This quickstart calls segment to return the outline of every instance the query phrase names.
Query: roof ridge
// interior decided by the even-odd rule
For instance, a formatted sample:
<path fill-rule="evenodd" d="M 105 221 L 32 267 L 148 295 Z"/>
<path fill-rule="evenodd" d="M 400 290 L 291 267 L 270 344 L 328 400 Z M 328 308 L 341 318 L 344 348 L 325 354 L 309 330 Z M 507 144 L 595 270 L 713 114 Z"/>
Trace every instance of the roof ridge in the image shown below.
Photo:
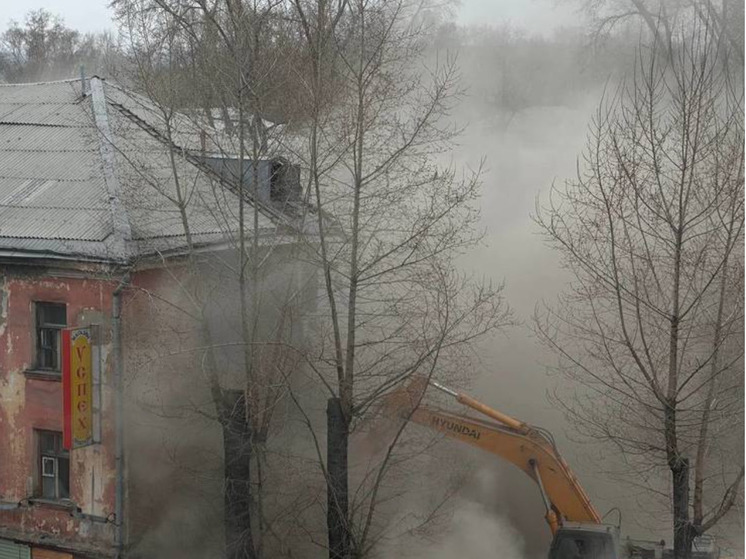
<path fill-rule="evenodd" d="M 109 124 L 107 102 L 101 78 L 95 76 L 90 79 L 89 83 L 93 117 L 98 133 L 98 139 L 104 175 L 104 181 L 107 189 L 113 225 L 114 247 L 118 258 L 126 260 L 128 256 L 127 249 L 127 244 L 132 238 L 131 226 L 127 210 L 121 199 L 121 189 L 114 168 L 114 150 L 113 137 Z"/>

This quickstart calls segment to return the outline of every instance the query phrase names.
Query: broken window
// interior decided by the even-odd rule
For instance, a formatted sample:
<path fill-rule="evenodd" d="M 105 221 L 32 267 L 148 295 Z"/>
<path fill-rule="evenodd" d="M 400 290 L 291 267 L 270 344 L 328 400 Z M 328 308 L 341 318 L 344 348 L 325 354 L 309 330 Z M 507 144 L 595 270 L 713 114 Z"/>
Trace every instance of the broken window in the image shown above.
<path fill-rule="evenodd" d="M 46 431 L 37 431 L 38 447 L 38 472 L 39 476 L 38 495 L 43 498 L 54 500 L 69 498 L 69 452 L 63 448 L 62 434 L 58 432 Z"/>
<path fill-rule="evenodd" d="M 36 369 L 54 371 L 60 371 L 60 363 L 61 329 L 66 326 L 66 304 L 37 302 L 36 307 Z"/>

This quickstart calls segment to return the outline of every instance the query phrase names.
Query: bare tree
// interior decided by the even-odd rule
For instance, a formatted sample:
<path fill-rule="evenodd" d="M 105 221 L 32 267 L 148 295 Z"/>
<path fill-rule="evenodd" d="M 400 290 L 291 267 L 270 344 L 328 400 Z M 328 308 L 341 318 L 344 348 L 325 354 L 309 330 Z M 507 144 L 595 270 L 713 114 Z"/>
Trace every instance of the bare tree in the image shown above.
<path fill-rule="evenodd" d="M 279 465 L 262 457 L 273 409 L 284 394 L 289 394 L 310 430 L 327 491 L 328 546 L 332 557 L 368 556 L 382 533 L 380 512 L 391 495 L 384 481 L 403 462 L 394 450 L 404 435 L 400 429 L 382 457 L 367 462 L 350 450 L 349 437 L 360 420 L 371 415 L 378 399 L 415 373 L 443 375 L 455 369 L 454 361 L 468 353 L 469 342 L 511 321 L 498 287 L 469 280 L 456 272 L 455 258 L 479 240 L 476 226 L 479 171 L 459 177 L 455 169 L 436 165 L 433 159 L 449 148 L 458 131 L 448 123 L 448 112 L 456 93 L 456 69 L 452 60 L 426 72 L 413 66 L 424 45 L 415 7 L 402 2 L 356 3 L 294 2 L 289 12 L 279 3 L 149 1 L 117 3 L 134 33 L 131 42 L 142 89 L 153 104 L 170 155 L 169 176 L 144 181 L 178 209 L 189 248 L 187 281 L 180 281 L 189 316 L 201 326 L 200 358 L 219 422 L 246 438 L 247 424 L 222 410 L 236 376 L 220 371 L 224 350 L 211 332 L 209 314 L 216 293 L 197 279 L 202 270 L 190 227 L 196 215 L 188 209 L 200 189 L 179 158 L 191 153 L 182 138 L 198 138 L 198 122 L 210 124 L 221 133 L 207 136 L 207 143 L 239 163 L 232 191 L 238 195 L 237 207 L 219 209 L 240 225 L 231 232 L 236 258 L 229 270 L 237 282 L 239 347 L 251 450 L 239 460 L 254 467 L 240 472 L 242 496 L 224 507 L 244 519 L 238 527 L 227 524 L 229 557 L 261 557 L 265 535 L 282 544 L 283 525 L 265 518 L 262 502 L 263 472 Z M 307 179 L 307 204 L 294 208 L 302 222 L 307 210 L 316 222 L 313 234 L 286 226 L 277 231 L 306 246 L 305 260 L 317 265 L 323 277 L 324 312 L 317 322 L 311 351 L 287 335 L 267 339 L 256 326 L 270 319 L 263 315 L 266 282 L 275 250 L 258 244 L 263 228 L 258 201 L 257 163 L 273 151 L 263 115 L 282 105 L 277 96 L 289 92 L 290 121 L 282 138 L 282 152 L 302 163 Z M 278 359 L 278 348 L 302 357 L 314 383 L 329 397 L 325 456 L 322 426 L 309 412 Z M 279 508 L 293 509 L 302 499 L 286 493 Z M 296 80 L 285 90 L 272 86 L 275 76 Z M 276 57 L 271 47 L 279 45 L 286 58 Z M 291 72 L 280 61 L 293 62 Z M 292 461 L 308 465 L 302 456 Z"/>
<path fill-rule="evenodd" d="M 675 37 L 681 29 L 705 23 L 711 27 L 712 39 L 722 44 L 721 55 L 732 56 L 738 63 L 743 64 L 744 38 L 744 4 L 737 0 L 600 0 L 581 0 L 584 10 L 591 16 L 594 34 L 599 35 L 609 33 L 616 27 L 631 21 L 637 21 L 650 37 L 659 36 L 666 47 L 658 49 L 663 56 L 673 56 L 672 50 Z"/>
<path fill-rule="evenodd" d="M 118 48 L 111 34 L 83 34 L 66 26 L 61 18 L 43 9 L 28 11 L 23 24 L 13 21 L 0 37 L 0 78 L 10 82 L 39 81 L 74 77 L 78 74 L 80 65 L 85 65 L 88 72 L 104 72 L 118 62 L 119 55 Z"/>
<path fill-rule="evenodd" d="M 458 131 L 449 124 L 448 113 L 458 93 L 456 67 L 451 59 L 430 70 L 417 67 L 425 42 L 418 16 L 420 4 L 403 1 L 293 1 L 307 53 L 301 60 L 311 73 L 300 92 L 307 104 L 308 124 L 300 130 L 304 136 L 291 148 L 308 169 L 308 194 L 317 211 L 316 257 L 323 276 L 324 313 L 319 322 L 316 353 L 308 354 L 309 365 L 328 396 L 325 452 L 319 427 L 307 416 L 327 485 L 327 523 L 329 558 L 368 557 L 381 537 L 380 511 L 383 501 L 391 497 L 384 482 L 393 467 L 402 429 L 396 434 L 383 455 L 374 460 L 356 454 L 349 437 L 381 397 L 414 374 L 444 375 L 448 356 L 463 350 L 471 341 L 509 323 L 510 315 L 498 288 L 472 281 L 456 272 L 455 257 L 479 241 L 476 227 L 479 172 L 459 176 L 455 169 L 438 166 L 435 159 L 450 147 Z"/>
<path fill-rule="evenodd" d="M 299 209 L 285 207 L 286 199 L 265 198 L 261 190 L 280 183 L 287 166 L 278 171 L 269 161 L 277 143 L 264 116 L 279 101 L 274 70 L 279 67 L 275 46 L 283 44 L 274 2 L 222 2 L 145 0 L 116 2 L 135 70 L 134 81 L 145 95 L 145 100 L 128 99 L 117 108 L 161 138 L 169 158 L 167 175 L 149 173 L 139 161 L 128 161 L 136 177 L 178 211 L 187 247 L 187 275 L 179 279 L 182 303 L 199 328 L 198 344 L 204 376 L 215 410 L 210 414 L 223 428 L 226 550 L 227 557 L 263 557 L 266 535 L 282 548 L 281 538 L 272 527 L 273 519 L 265 506 L 268 439 L 274 413 L 296 359 L 288 348 L 297 334 L 298 306 L 305 287 L 294 280 L 297 270 L 289 254 L 303 216 Z M 215 260 L 199 255 L 192 222 L 203 219 L 193 210 L 195 199 L 206 196 L 195 184 L 213 183 L 212 219 L 222 224 L 232 250 Z M 199 371 L 190 371 L 200 379 Z"/>
<path fill-rule="evenodd" d="M 673 57 L 657 56 L 657 49 L 670 49 L 658 39 L 651 50 L 641 49 L 632 79 L 601 104 L 590 128 L 588 142 L 575 180 L 552 187 L 547 204 L 537 208 L 536 221 L 574 279 L 572 290 L 560 299 L 558 305 L 537 314 L 536 327 L 542 339 L 561 356 L 561 370 L 579 389 L 559 399 L 584 434 L 615 445 L 633 467 L 636 483 L 660 471 L 669 471 L 668 488 L 650 487 L 665 496 L 671 508 L 675 558 L 690 557 L 693 539 L 715 527 L 741 499 L 742 459 L 737 449 L 743 428 L 743 141 L 743 90 L 729 79 L 718 59 L 717 43 L 707 25 L 699 25 L 674 44 Z"/>

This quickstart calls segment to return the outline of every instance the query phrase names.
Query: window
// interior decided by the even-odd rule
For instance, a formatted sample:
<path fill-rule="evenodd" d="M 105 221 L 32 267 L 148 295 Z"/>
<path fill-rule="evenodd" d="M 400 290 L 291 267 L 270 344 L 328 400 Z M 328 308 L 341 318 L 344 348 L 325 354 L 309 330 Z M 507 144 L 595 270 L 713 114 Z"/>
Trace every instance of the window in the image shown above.
<path fill-rule="evenodd" d="M 69 498 L 69 453 L 62 447 L 62 433 L 47 431 L 37 431 L 39 453 L 38 466 L 39 483 L 37 492 L 40 497 L 53 500 Z"/>
<path fill-rule="evenodd" d="M 279 160 L 273 160 L 271 165 L 270 186 L 270 201 L 282 201 L 284 181 L 285 179 L 285 165 Z"/>
<path fill-rule="evenodd" d="M 60 371 L 60 352 L 61 339 L 60 330 L 66 326 L 66 308 L 65 304 L 45 303 L 38 302 L 36 305 L 36 370 Z"/>
<path fill-rule="evenodd" d="M 286 160 L 282 158 L 278 158 L 271 161 L 270 188 L 270 201 L 284 204 L 290 201 L 299 201 L 302 196 L 302 191 L 300 181 L 300 167 L 297 165 L 292 165 Z"/>

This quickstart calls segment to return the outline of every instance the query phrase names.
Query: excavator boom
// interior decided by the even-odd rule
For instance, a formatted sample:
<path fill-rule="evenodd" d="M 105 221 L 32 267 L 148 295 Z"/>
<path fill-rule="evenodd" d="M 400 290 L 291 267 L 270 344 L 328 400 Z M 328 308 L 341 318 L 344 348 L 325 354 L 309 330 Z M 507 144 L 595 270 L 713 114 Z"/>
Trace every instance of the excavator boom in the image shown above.
<path fill-rule="evenodd" d="M 438 431 L 446 436 L 485 450 L 513 464 L 522 470 L 537 483 L 546 509 L 546 519 L 554 535 L 547 559 L 619 559 L 623 558 L 664 556 L 663 543 L 650 547 L 648 543 L 628 539 L 624 546 L 620 546 L 618 528 L 602 524 L 602 520 L 578 481 L 558 452 L 551 437 L 546 431 L 523 422 L 492 408 L 473 398 L 422 377 L 415 377 L 409 385 L 393 392 L 385 399 L 389 413 Z M 481 419 L 455 413 L 421 403 L 428 384 L 448 394 L 461 404 L 481 414 Z M 702 554 L 707 559 L 717 559 L 717 547 L 710 543 L 712 549 Z"/>
<path fill-rule="evenodd" d="M 436 387 L 450 394 L 460 402 L 488 417 L 490 421 L 454 413 L 419 403 L 428 382 L 416 378 L 409 386 L 389 395 L 388 406 L 401 417 L 438 431 L 445 435 L 490 452 L 514 464 L 535 481 L 539 487 L 547 509 L 547 520 L 553 533 L 566 522 L 601 524 L 601 518 L 577 480 L 559 454 L 550 438 L 540 430 L 493 409 L 470 397 L 438 385 Z"/>

